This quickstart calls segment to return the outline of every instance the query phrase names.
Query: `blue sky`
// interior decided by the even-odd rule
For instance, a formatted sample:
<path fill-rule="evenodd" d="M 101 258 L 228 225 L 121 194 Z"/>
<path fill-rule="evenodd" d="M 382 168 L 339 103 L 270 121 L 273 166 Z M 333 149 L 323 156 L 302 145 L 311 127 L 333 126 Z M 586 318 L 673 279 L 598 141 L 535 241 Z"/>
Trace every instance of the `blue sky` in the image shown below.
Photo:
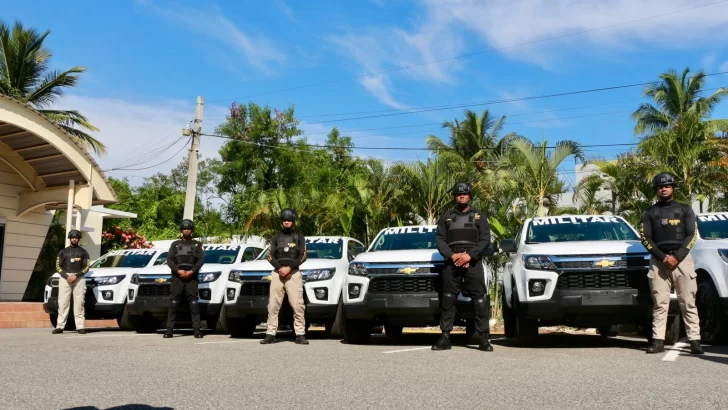
<path fill-rule="evenodd" d="M 171 161 L 146 170 L 115 170 L 107 174 L 127 178 L 135 185 L 154 172 L 170 170 L 183 156 L 180 130 L 194 115 L 194 101 L 199 94 L 206 99 L 203 132 L 212 132 L 234 100 L 284 108 L 293 104 L 310 141 L 321 142 L 334 125 L 343 131 L 427 124 L 423 126 L 352 132 L 348 133 L 359 146 L 422 147 L 428 134 L 446 137 L 438 123 L 461 117 L 463 108 L 346 121 L 342 119 L 363 115 L 330 115 L 485 102 L 652 81 L 667 69 L 702 69 L 709 73 L 728 71 L 728 1 L 661 17 L 652 17 L 715 2 L 684 0 L 575 0 L 469 1 L 465 0 L 253 1 L 182 2 L 143 0 L 106 2 L 73 1 L 57 7 L 29 2 L 12 2 L 2 6 L 5 22 L 19 18 L 26 26 L 52 31 L 46 45 L 54 52 L 53 68 L 87 67 L 79 87 L 66 95 L 59 106 L 83 111 L 100 130 L 97 137 L 109 147 L 109 154 L 97 159 L 104 169 L 124 167 L 143 168 L 173 157 Z M 629 115 L 642 100 L 640 86 L 621 90 L 471 107 L 507 117 L 505 132 L 514 131 L 535 140 L 573 139 L 585 144 L 634 143 L 633 123 Z M 379 151 L 357 150 L 358 155 L 409 161 L 426 157 L 427 152 L 393 150 Z M 215 157 L 223 140 L 207 137 L 202 142 L 203 157 Z M 588 149 L 588 156 L 614 157 L 626 147 Z M 728 74 L 709 79 L 708 89 L 728 85 Z M 431 64 L 424 63 L 496 48 L 501 50 Z M 360 78 L 286 91 L 279 90 L 355 76 Z M 548 41 L 541 40 L 608 26 L 614 27 Z M 715 112 L 715 117 L 728 117 L 728 101 Z M 573 179 L 573 162 L 564 168 L 564 177 Z M 375 73 L 412 65 L 420 66 L 381 74 Z M 154 149 L 171 145 L 164 153 Z"/>

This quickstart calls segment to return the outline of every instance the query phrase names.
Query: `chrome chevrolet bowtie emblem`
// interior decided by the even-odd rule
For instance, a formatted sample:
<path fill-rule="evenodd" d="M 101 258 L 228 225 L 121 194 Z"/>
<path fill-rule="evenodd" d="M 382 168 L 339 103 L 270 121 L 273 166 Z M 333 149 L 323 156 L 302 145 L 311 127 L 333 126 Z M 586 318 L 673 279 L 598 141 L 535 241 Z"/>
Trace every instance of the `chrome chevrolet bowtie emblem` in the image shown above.
<path fill-rule="evenodd" d="M 398 270 L 398 273 L 402 273 L 407 275 L 415 273 L 417 270 L 417 268 L 410 267 L 406 267 Z"/>
<path fill-rule="evenodd" d="M 604 268 L 605 268 L 616 265 L 614 261 L 610 261 L 606 259 L 602 259 L 601 261 L 595 263 L 594 266 Z"/>
<path fill-rule="evenodd" d="M 266 276 L 264 276 L 263 275 L 262 280 L 268 281 L 271 281 L 272 280 L 272 276 L 270 275 Z"/>
<path fill-rule="evenodd" d="M 168 280 L 165 278 L 158 278 L 154 280 L 156 281 L 154 282 L 159 283 L 164 283 Z"/>

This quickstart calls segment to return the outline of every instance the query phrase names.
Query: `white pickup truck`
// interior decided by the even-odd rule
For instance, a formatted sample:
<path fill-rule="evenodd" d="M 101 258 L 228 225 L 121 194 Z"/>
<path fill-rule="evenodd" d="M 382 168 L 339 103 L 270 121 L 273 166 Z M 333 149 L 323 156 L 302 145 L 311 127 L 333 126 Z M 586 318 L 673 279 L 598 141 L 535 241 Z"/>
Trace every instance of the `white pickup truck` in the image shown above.
<path fill-rule="evenodd" d="M 127 301 L 128 297 L 128 290 L 132 273 L 139 269 L 166 263 L 167 249 L 142 249 L 138 250 L 119 250 L 110 252 L 102 256 L 93 262 L 85 276 L 87 289 L 85 304 L 85 319 L 116 319 L 122 330 L 132 330 L 128 317 Z M 44 311 L 48 313 L 52 326 L 56 326 L 58 314 L 58 281 L 62 279 L 58 273 L 54 273 L 49 279 L 46 285 L 44 295 Z M 66 329 L 71 330 L 75 329 L 75 324 L 71 306 L 66 324 Z"/>
<path fill-rule="evenodd" d="M 693 257 L 697 274 L 698 288 L 696 299 L 700 322 L 701 338 L 703 342 L 713 344 L 728 343 L 728 213 L 706 213 L 697 215 L 698 235 L 697 239 L 691 250 Z"/>
<path fill-rule="evenodd" d="M 644 326 L 651 337 L 652 300 L 647 276 L 650 255 L 639 239 L 637 231 L 619 216 L 574 215 L 526 219 L 514 240 L 503 240 L 500 245 L 501 250 L 512 254 L 503 278 L 503 314 L 506 337 L 516 337 L 517 346 L 526 346 L 535 344 L 540 326 L 565 325 L 584 328 L 597 328 L 600 334 L 607 336 L 614 334 L 612 325 L 631 324 Z M 674 293 L 671 298 L 665 344 L 674 344 L 680 335 L 681 323 L 677 300 Z"/>

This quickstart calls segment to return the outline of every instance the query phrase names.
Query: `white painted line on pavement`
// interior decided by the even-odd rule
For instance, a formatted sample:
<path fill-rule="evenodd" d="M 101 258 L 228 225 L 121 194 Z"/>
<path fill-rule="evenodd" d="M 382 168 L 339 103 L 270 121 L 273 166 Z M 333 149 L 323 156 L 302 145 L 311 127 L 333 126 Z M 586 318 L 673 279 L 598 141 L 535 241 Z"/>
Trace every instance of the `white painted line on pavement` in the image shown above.
<path fill-rule="evenodd" d="M 198 345 L 207 344 L 212 344 L 231 343 L 250 342 L 258 341 L 255 339 L 246 339 L 248 340 L 244 340 L 224 341 L 218 341 L 208 342 L 204 342 L 194 343 Z"/>
<path fill-rule="evenodd" d="M 669 351 L 666 353 L 662 359 L 662 361 L 675 361 L 681 352 L 683 352 L 682 348 L 689 346 L 689 343 L 686 343 L 683 338 L 682 340 L 674 344 L 672 347 L 668 348 Z"/>
<path fill-rule="evenodd" d="M 88 338 L 109 337 L 125 337 L 146 336 L 159 336 L 156 334 L 116 334 L 112 335 L 88 335 L 68 336 L 64 338 Z"/>
<path fill-rule="evenodd" d="M 406 349 L 390 351 L 381 352 L 384 354 L 396 353 L 421 350 L 427 349 L 431 349 L 430 345 L 426 347 L 423 347 Z"/>

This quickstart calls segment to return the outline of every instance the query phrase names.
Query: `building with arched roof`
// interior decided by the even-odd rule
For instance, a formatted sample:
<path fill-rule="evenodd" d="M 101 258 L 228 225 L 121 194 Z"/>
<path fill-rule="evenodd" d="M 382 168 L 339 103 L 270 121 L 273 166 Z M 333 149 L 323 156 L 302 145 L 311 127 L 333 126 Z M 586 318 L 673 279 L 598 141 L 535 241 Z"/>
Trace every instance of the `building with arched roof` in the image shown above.
<path fill-rule="evenodd" d="M 9 97 L 0 95 L 0 301 L 22 299 L 37 261 L 55 211 L 67 210 L 66 229 L 76 228 L 82 231 L 82 243 L 93 259 L 100 255 L 102 222 L 105 217 L 116 217 L 129 218 L 137 215 L 104 208 L 104 205 L 118 203 L 116 195 L 98 165 L 83 146 L 40 113 L 27 105 Z"/>

